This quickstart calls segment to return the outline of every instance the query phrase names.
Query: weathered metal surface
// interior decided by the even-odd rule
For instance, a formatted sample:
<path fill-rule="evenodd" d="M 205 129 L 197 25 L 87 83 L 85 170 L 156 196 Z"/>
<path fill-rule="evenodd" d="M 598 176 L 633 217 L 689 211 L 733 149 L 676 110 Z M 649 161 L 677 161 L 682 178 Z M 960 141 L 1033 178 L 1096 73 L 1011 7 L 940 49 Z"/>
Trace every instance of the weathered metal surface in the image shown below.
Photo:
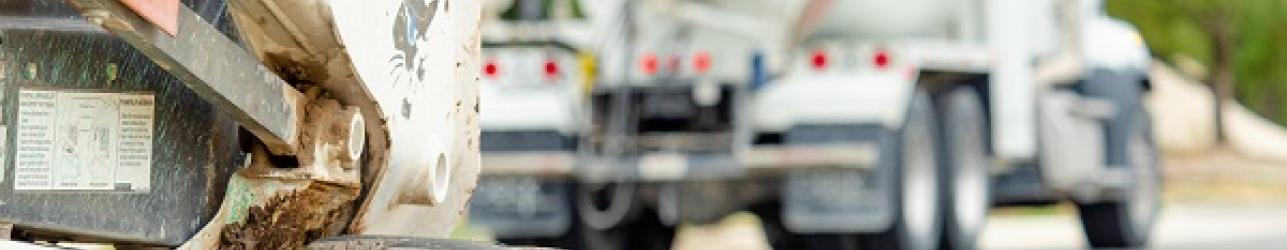
<path fill-rule="evenodd" d="M 264 67 L 241 48 L 185 8 L 180 8 L 177 37 L 168 37 L 114 0 L 67 0 L 93 21 L 120 37 L 172 75 L 155 71 L 140 80 L 179 79 L 189 88 L 167 85 L 167 91 L 187 91 L 189 102 L 206 105 L 203 109 L 184 106 L 167 107 L 174 99 L 158 94 L 157 125 L 175 124 L 163 120 L 174 111 L 189 116 L 207 116 L 215 110 L 227 111 L 232 117 L 220 116 L 220 140 L 236 136 L 234 119 L 264 143 L 254 148 L 253 159 L 229 182 L 226 176 L 238 166 L 239 156 L 212 155 L 204 158 L 194 152 L 158 152 L 156 158 L 180 156 L 189 161 L 219 161 L 204 171 L 183 171 L 196 163 L 154 164 L 153 176 L 205 173 L 208 178 L 153 180 L 153 192 L 189 190 L 172 185 L 204 183 L 204 194 L 183 196 L 129 196 L 138 199 L 162 199 L 175 203 L 159 209 L 155 206 L 122 208 L 104 212 L 93 206 L 79 206 L 66 217 L 110 224 L 140 212 L 162 219 L 132 221 L 127 225 L 45 225 L 40 222 L 23 223 L 61 235 L 165 245 L 186 242 L 183 248 L 206 249 L 221 247 L 263 248 L 294 247 L 320 237 L 341 233 L 444 236 L 463 212 L 478 174 L 477 83 L 479 73 L 478 2 L 408 1 L 371 3 L 345 2 L 346 8 L 292 9 L 284 11 L 343 19 L 321 23 L 336 26 L 328 30 L 288 31 L 294 37 L 310 37 L 313 31 L 349 38 L 329 49 L 309 48 L 322 57 L 284 57 L 262 53 L 253 54 L 275 67 Z M 340 109 L 323 109 L 322 113 L 345 118 L 316 122 L 301 100 L 319 97 L 337 99 Z M 44 66 L 28 67 L 26 61 L 8 58 L 10 72 L 37 76 Z M 352 132 L 366 123 L 369 154 L 359 156 L 361 145 L 346 143 L 363 139 Z M 190 128 L 157 129 L 157 138 L 176 139 L 167 132 L 198 133 Z M 147 230 L 181 222 L 185 227 L 162 230 L 162 239 L 151 232 L 132 232 Z M 37 201 L 58 203 L 93 196 L 59 196 Z M 320 85 L 323 93 L 303 97 L 294 88 L 305 89 Z M 186 145 L 152 145 L 159 151 L 188 150 Z M 235 141 L 214 143 L 235 155 Z M 200 211 L 197 216 L 170 215 L 164 211 Z M 54 209 L 24 207 L 13 211 L 60 212 Z M 205 219 L 224 196 L 212 224 Z M 143 56 L 134 55 L 135 63 L 151 65 Z M 290 79 L 291 86 L 274 76 L 274 72 Z M 291 154 L 287 161 L 269 155 Z M 431 6 L 430 12 L 405 13 Z M 368 35 L 371 27 L 389 27 Z M 352 202 L 358 197 L 367 197 L 361 204 Z M 120 205 L 94 200 L 112 208 Z M 195 236 L 190 230 L 205 225 Z M 254 49 L 254 37 L 247 39 Z M 194 203 L 192 197 L 206 197 Z M 350 60 L 346 55 L 362 55 Z M 81 52 L 78 46 L 68 52 Z"/>
<path fill-rule="evenodd" d="M 122 93 L 147 93 L 154 96 L 154 112 L 151 138 L 150 187 L 146 192 L 15 190 L 13 175 L 7 174 L 0 184 L 0 220 L 15 223 L 22 230 L 43 235 L 76 235 L 78 239 L 132 242 L 153 245 L 177 245 L 187 240 L 213 215 L 223 194 L 223 184 L 243 159 L 238 152 L 237 125 L 233 119 L 219 113 L 176 79 L 123 42 L 102 32 L 81 32 L 5 29 L 0 36 L 0 53 L 4 53 L 3 106 L 3 122 L 9 129 L 3 130 L 9 139 L 17 137 L 19 89 L 40 89 L 60 91 Z M 13 140 L 1 153 L 12 157 L 17 147 L 34 145 Z M 14 173 L 14 164 L 7 160 L 3 165 L 6 173 Z M 58 8 L 67 8 L 60 2 L 48 2 Z"/>
<path fill-rule="evenodd" d="M 310 96 L 311 101 L 306 110 L 305 124 L 300 139 L 303 144 L 294 163 L 275 161 L 264 146 L 257 144 L 252 148 L 250 161 L 230 182 L 218 215 L 195 237 L 180 248 L 187 249 L 297 249 L 321 237 L 339 235 L 344 231 L 355 210 L 355 202 L 361 191 L 359 160 L 365 143 L 365 123 L 357 108 L 340 106 L 335 100 Z"/>
<path fill-rule="evenodd" d="M 361 187 L 359 163 L 365 141 L 365 123 L 356 107 L 341 107 L 336 100 L 312 97 L 313 101 L 306 106 L 306 114 L 300 136 L 300 148 L 296 155 L 296 164 L 283 166 L 270 160 L 267 156 L 270 152 L 263 152 L 252 158 L 251 165 L 241 172 L 248 177 L 294 180 L 311 180 L 350 187 L 356 189 Z"/>
<path fill-rule="evenodd" d="M 262 141 L 275 154 L 291 155 L 295 149 L 301 112 L 302 101 L 299 93 L 239 46 L 186 7 L 181 7 L 178 13 L 178 25 L 180 32 L 174 37 L 169 36 L 134 13 L 116 0 L 67 0 L 88 19 L 122 38 L 183 82 L 205 100 L 236 119 L 249 131 Z"/>
<path fill-rule="evenodd" d="M 378 117 L 388 132 L 389 150 L 384 152 L 371 151 L 373 157 L 387 157 L 387 164 L 364 176 L 373 181 L 357 217 L 349 231 L 360 234 L 388 234 L 439 237 L 446 236 L 462 213 L 473 191 L 479 169 L 478 92 L 480 43 L 479 36 L 480 1 L 405 0 L 401 1 L 331 1 L 330 12 L 334 20 L 336 34 L 350 57 L 354 71 L 377 103 L 382 116 Z M 416 192 L 433 195 L 415 197 Z"/>
<path fill-rule="evenodd" d="M 286 180 L 274 178 L 252 178 L 239 173 L 228 182 L 226 195 L 218 212 L 203 229 L 178 249 L 300 249 L 306 244 L 321 237 L 338 234 L 343 229 L 332 223 L 345 215 L 350 204 L 358 195 L 359 189 L 308 180 Z"/>
<path fill-rule="evenodd" d="M 78 32 L 106 32 L 102 28 L 84 21 L 80 18 L 75 18 L 80 15 L 72 9 L 66 7 L 64 3 L 52 1 L 8 0 L 0 0 L 0 30 L 9 30 L 13 29 Z"/>
<path fill-rule="evenodd" d="M 26 29 L 56 31 L 79 32 L 106 32 L 98 26 L 92 25 L 81 19 L 42 17 L 6 17 L 0 17 L 0 29 Z"/>
<path fill-rule="evenodd" d="M 349 229 L 350 233 L 444 236 L 462 211 L 473 187 L 478 165 L 477 132 L 478 31 L 478 1 L 413 0 L 368 2 L 309 0 L 301 1 L 231 0 L 231 13 L 241 28 L 242 36 L 256 56 L 270 65 L 283 65 L 281 73 L 318 85 L 342 104 L 361 108 L 368 124 L 370 154 L 363 173 L 366 199 Z"/>

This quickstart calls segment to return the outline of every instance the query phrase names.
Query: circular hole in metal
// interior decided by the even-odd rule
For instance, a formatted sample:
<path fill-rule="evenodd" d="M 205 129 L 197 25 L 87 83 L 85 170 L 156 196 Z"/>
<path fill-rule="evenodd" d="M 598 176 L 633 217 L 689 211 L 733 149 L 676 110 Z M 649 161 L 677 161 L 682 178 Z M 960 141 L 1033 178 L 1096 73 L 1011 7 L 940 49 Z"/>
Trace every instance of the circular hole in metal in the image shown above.
<path fill-rule="evenodd" d="M 350 159 L 359 159 L 364 149 L 366 138 L 364 118 L 359 114 L 355 114 L 353 120 L 350 124 L 348 139 L 348 146 Z"/>
<path fill-rule="evenodd" d="M 450 169 L 445 154 L 439 153 L 433 165 L 433 182 L 431 186 L 431 192 L 434 196 L 433 198 L 436 204 L 445 201 L 449 185 L 450 175 Z"/>

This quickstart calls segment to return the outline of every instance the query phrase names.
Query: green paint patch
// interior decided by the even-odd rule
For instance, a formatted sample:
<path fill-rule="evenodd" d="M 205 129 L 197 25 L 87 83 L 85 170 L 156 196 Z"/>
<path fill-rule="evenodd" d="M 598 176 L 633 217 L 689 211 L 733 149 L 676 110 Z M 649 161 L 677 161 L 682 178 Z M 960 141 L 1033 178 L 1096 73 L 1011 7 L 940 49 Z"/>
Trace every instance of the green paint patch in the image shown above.
<path fill-rule="evenodd" d="M 249 191 L 249 188 L 246 184 L 244 179 L 238 176 L 234 176 L 229 182 L 224 201 L 228 204 L 229 210 L 228 216 L 225 219 L 224 223 L 229 224 L 242 223 L 245 221 L 246 215 L 249 205 L 254 199 L 254 194 Z"/>
<path fill-rule="evenodd" d="M 256 180 L 256 183 L 252 183 L 248 180 L 235 174 L 229 181 L 224 201 L 228 207 L 228 216 L 225 217 L 225 224 L 231 224 L 244 223 L 251 207 L 260 202 L 264 194 L 276 194 L 281 188 L 282 184 L 275 181 Z"/>
<path fill-rule="evenodd" d="M 495 240 L 493 232 L 484 227 L 468 223 L 468 219 L 460 220 L 453 228 L 449 236 L 452 239 L 456 239 L 478 241 L 485 241 L 489 242 Z"/>

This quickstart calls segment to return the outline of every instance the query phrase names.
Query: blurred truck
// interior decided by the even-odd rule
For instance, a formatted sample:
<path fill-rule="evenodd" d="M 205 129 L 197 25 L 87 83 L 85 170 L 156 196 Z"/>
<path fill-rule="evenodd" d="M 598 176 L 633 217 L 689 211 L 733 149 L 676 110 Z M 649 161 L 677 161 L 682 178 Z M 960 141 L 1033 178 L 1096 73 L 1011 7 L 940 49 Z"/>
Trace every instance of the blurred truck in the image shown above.
<path fill-rule="evenodd" d="M 1146 243 L 1159 206 L 1159 177 L 1149 118 L 1140 101 L 1149 88 L 1148 51 L 1134 27 L 1105 15 L 1099 0 L 997 0 L 963 1 L 915 0 L 904 1 L 840 0 L 811 2 L 799 28 L 807 34 L 794 50 L 781 75 L 755 94 L 752 104 L 755 139 L 746 165 L 783 169 L 779 195 L 758 211 L 764 221 L 768 238 L 775 248 L 842 249 L 861 246 L 895 249 L 974 248 L 991 203 L 1047 200 L 1047 195 L 1069 198 L 1076 204 L 1090 247 L 1139 247 Z"/>
<path fill-rule="evenodd" d="M 757 44 L 743 41 L 762 39 L 750 24 L 722 24 L 708 15 L 700 22 L 715 26 L 693 26 L 693 20 L 676 19 L 669 11 L 694 9 L 668 7 L 662 2 L 541 0 L 489 1 L 485 8 L 482 104 L 483 175 L 471 207 L 471 222 L 489 228 L 500 242 L 582 249 L 668 249 L 680 221 L 712 221 L 740 208 L 741 202 L 682 202 L 691 205 L 718 205 L 718 210 L 679 208 L 681 185 L 698 185 L 709 194 L 732 187 L 707 180 L 738 180 L 743 174 L 735 153 L 750 143 L 741 108 L 749 90 L 750 62 Z M 704 211 L 700 218 L 679 211 Z M 772 4 L 748 5 L 770 10 Z M 749 16 L 739 16 L 740 20 L 754 20 Z"/>
<path fill-rule="evenodd" d="M 1139 101 L 1148 89 L 1148 52 L 1134 27 L 1105 15 L 1099 0 L 914 0 L 893 2 L 862 0 L 743 1 L 627 0 L 580 2 L 591 21 L 589 36 L 559 36 L 596 54 L 596 75 L 582 111 L 586 121 L 575 133 L 576 156 L 569 184 L 530 178 L 509 179 L 510 201 L 540 192 L 547 200 L 525 202 L 528 214 L 556 214 L 526 233 L 500 233 L 502 240 L 584 249 L 668 249 L 679 223 L 712 223 L 734 211 L 749 210 L 760 217 L 770 244 L 777 249 L 890 249 L 973 248 L 992 203 L 1041 202 L 1065 197 L 1077 204 L 1091 247 L 1131 247 L 1145 244 L 1159 205 L 1159 177 L 1148 117 Z M 542 168 L 546 162 L 531 160 L 497 168 Z M 529 1 L 547 4 L 571 1 Z"/>
<path fill-rule="evenodd" d="M 480 118 L 482 162 L 480 180 L 470 207 L 469 222 L 487 229 L 502 243 L 572 247 L 558 242 L 534 240 L 562 235 L 572 227 L 575 217 L 568 199 L 576 186 L 573 170 L 576 165 L 578 140 L 587 126 L 585 116 L 587 91 L 593 78 L 594 57 L 563 36 L 564 31 L 585 26 L 586 20 L 575 1 L 486 1 L 484 13 L 480 99 L 482 114 Z"/>
<path fill-rule="evenodd" d="M 769 54 L 782 54 L 779 39 L 787 39 L 794 14 L 781 12 L 776 1 L 500 1 L 494 8 L 500 19 L 523 8 L 538 9 L 533 16 L 555 16 L 565 5 L 585 15 L 585 25 L 573 27 L 543 20 L 507 20 L 502 22 L 510 32 L 485 32 L 490 57 L 504 64 L 517 47 L 501 45 L 499 40 L 517 41 L 528 50 L 538 50 L 540 37 L 555 35 L 558 42 L 594 55 L 592 84 L 583 85 L 580 99 L 573 96 L 558 102 L 575 108 L 556 107 L 554 94 L 545 96 L 551 105 L 540 106 L 499 98 L 488 100 L 490 87 L 503 92 L 505 83 L 540 85 L 549 81 L 548 76 L 522 75 L 512 79 L 503 69 L 519 66 L 501 66 L 492 86 L 483 86 L 484 176 L 472 208 L 471 220 L 489 227 L 501 242 L 585 249 L 669 249 L 679 223 L 711 223 L 773 193 L 751 180 L 738 155 L 751 145 L 747 104 L 754 88 L 768 79 Z M 543 136 L 502 137 L 498 135 L 543 129 Z M 523 32 L 523 27 L 550 26 L 540 34 Z M 544 87 L 572 91 L 575 84 L 561 83 L 563 87 Z M 565 158 L 569 152 L 575 152 L 575 158 Z M 534 98 L 534 92 L 520 92 Z"/>

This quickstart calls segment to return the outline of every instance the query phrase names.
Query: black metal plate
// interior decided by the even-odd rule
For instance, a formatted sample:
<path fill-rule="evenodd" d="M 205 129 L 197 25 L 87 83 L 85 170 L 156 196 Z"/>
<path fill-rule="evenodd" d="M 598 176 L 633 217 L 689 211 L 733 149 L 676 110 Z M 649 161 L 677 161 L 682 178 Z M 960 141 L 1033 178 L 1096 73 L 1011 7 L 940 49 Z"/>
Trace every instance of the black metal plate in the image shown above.
<path fill-rule="evenodd" d="M 9 142 L 5 155 L 14 155 L 16 133 L 17 93 L 19 88 L 36 88 L 75 91 L 104 92 L 150 92 L 155 98 L 150 187 L 146 194 L 110 191 L 54 191 L 14 190 L 14 165 L 12 160 L 4 161 L 5 175 L 0 185 L 0 220 L 14 223 L 17 229 L 37 235 L 67 236 L 74 239 L 96 239 L 162 245 L 178 245 L 194 235 L 215 213 L 222 199 L 225 184 L 230 174 L 236 170 L 244 156 L 239 153 L 236 123 L 216 110 L 181 83 L 118 38 L 102 32 L 43 30 L 8 27 L 0 31 L 0 60 L 3 64 L 3 122 L 7 127 Z M 55 13 L 63 13 L 60 1 L 39 1 L 52 3 L 33 7 L 32 11 L 51 10 Z M 107 70 L 114 63 L 116 70 Z"/>

